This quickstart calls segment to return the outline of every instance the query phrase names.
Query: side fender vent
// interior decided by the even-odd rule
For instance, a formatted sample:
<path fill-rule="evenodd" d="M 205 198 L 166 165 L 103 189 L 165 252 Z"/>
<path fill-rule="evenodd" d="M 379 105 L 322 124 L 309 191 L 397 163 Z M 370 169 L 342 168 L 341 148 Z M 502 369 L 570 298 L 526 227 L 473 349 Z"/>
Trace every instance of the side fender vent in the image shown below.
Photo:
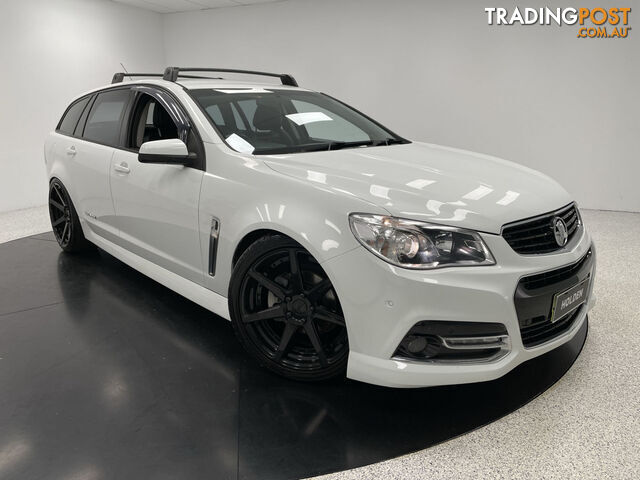
<path fill-rule="evenodd" d="M 215 276 L 216 262 L 217 249 L 220 230 L 220 220 L 214 217 L 212 219 L 210 234 L 209 245 L 209 267 L 208 272 L 210 276 Z"/>

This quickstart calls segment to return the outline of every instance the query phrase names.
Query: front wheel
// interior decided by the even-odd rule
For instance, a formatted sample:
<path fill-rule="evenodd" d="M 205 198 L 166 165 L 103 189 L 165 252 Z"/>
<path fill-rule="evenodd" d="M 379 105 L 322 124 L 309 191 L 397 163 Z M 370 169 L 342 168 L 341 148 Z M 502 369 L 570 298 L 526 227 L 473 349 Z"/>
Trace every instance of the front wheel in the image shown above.
<path fill-rule="evenodd" d="M 345 319 L 334 287 L 319 263 L 298 243 L 286 237 L 277 235 L 262 238 L 249 247 L 240 258 L 233 272 L 230 287 L 230 309 L 234 330 L 245 349 L 265 367 L 287 378 L 306 381 L 318 381 L 345 374 L 349 349 Z"/>

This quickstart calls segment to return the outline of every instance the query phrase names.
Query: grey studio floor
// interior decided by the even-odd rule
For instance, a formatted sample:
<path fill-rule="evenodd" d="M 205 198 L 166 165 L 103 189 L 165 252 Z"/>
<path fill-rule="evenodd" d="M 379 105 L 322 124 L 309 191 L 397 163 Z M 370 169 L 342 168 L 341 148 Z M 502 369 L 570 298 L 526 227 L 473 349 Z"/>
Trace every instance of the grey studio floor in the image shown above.
<path fill-rule="evenodd" d="M 583 210 L 585 222 L 595 240 L 598 256 L 598 267 L 596 285 L 597 305 L 591 313 L 588 340 L 577 361 L 559 382 L 524 407 L 489 425 L 431 448 L 373 465 L 316 478 L 329 479 L 475 479 L 482 478 L 499 479 L 631 479 L 640 478 L 640 314 L 640 214 L 631 213 Z M 40 207 L 21 211 L 0 214 L 0 243 L 49 230 L 46 208 Z M 471 399 L 468 408 L 474 408 Z"/>

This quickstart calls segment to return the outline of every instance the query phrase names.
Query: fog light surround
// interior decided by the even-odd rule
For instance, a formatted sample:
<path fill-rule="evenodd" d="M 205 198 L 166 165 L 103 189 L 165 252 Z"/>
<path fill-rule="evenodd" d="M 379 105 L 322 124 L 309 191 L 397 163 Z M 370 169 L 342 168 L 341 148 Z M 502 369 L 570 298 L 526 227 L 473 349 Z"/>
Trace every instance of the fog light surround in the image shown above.
<path fill-rule="evenodd" d="M 511 350 L 511 342 L 505 326 L 497 323 L 463 322 L 431 321 L 424 321 L 414 325 L 402 340 L 392 358 L 396 360 L 407 361 L 449 363 L 484 363 L 498 360 L 508 354 Z"/>
<path fill-rule="evenodd" d="M 446 337 L 442 339 L 444 346 L 450 349 L 467 349 L 490 348 L 501 348 L 510 347 L 509 335 L 498 335 L 500 336 L 474 337 Z"/>

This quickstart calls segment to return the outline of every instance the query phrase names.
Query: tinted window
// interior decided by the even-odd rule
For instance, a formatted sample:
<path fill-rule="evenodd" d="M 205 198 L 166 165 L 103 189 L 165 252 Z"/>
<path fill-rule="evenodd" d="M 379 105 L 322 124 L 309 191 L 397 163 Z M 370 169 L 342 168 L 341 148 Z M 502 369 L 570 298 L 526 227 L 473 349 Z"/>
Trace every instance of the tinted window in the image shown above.
<path fill-rule="evenodd" d="M 94 96 L 90 98 L 88 104 L 85 108 L 76 127 L 74 131 L 74 136 L 81 137 L 84 129 L 85 124 L 93 103 Z"/>
<path fill-rule="evenodd" d="M 59 125 L 58 131 L 65 134 L 71 135 L 73 134 L 79 119 L 83 112 L 86 106 L 89 101 L 90 97 L 86 97 L 74 103 L 67 111 L 61 121 Z"/>
<path fill-rule="evenodd" d="M 178 138 L 178 131 L 176 125 L 169 114 L 164 107 L 157 102 L 152 96 L 142 94 L 136 106 L 133 124 L 132 140 L 128 146 L 131 148 L 139 149 L 142 144 L 151 141 Z"/>
<path fill-rule="evenodd" d="M 109 145 L 117 145 L 119 140 L 121 125 L 126 105 L 128 101 L 130 93 L 129 89 L 119 89 L 105 92 L 98 94 L 90 113 L 86 124 L 83 137 L 90 140 Z"/>

